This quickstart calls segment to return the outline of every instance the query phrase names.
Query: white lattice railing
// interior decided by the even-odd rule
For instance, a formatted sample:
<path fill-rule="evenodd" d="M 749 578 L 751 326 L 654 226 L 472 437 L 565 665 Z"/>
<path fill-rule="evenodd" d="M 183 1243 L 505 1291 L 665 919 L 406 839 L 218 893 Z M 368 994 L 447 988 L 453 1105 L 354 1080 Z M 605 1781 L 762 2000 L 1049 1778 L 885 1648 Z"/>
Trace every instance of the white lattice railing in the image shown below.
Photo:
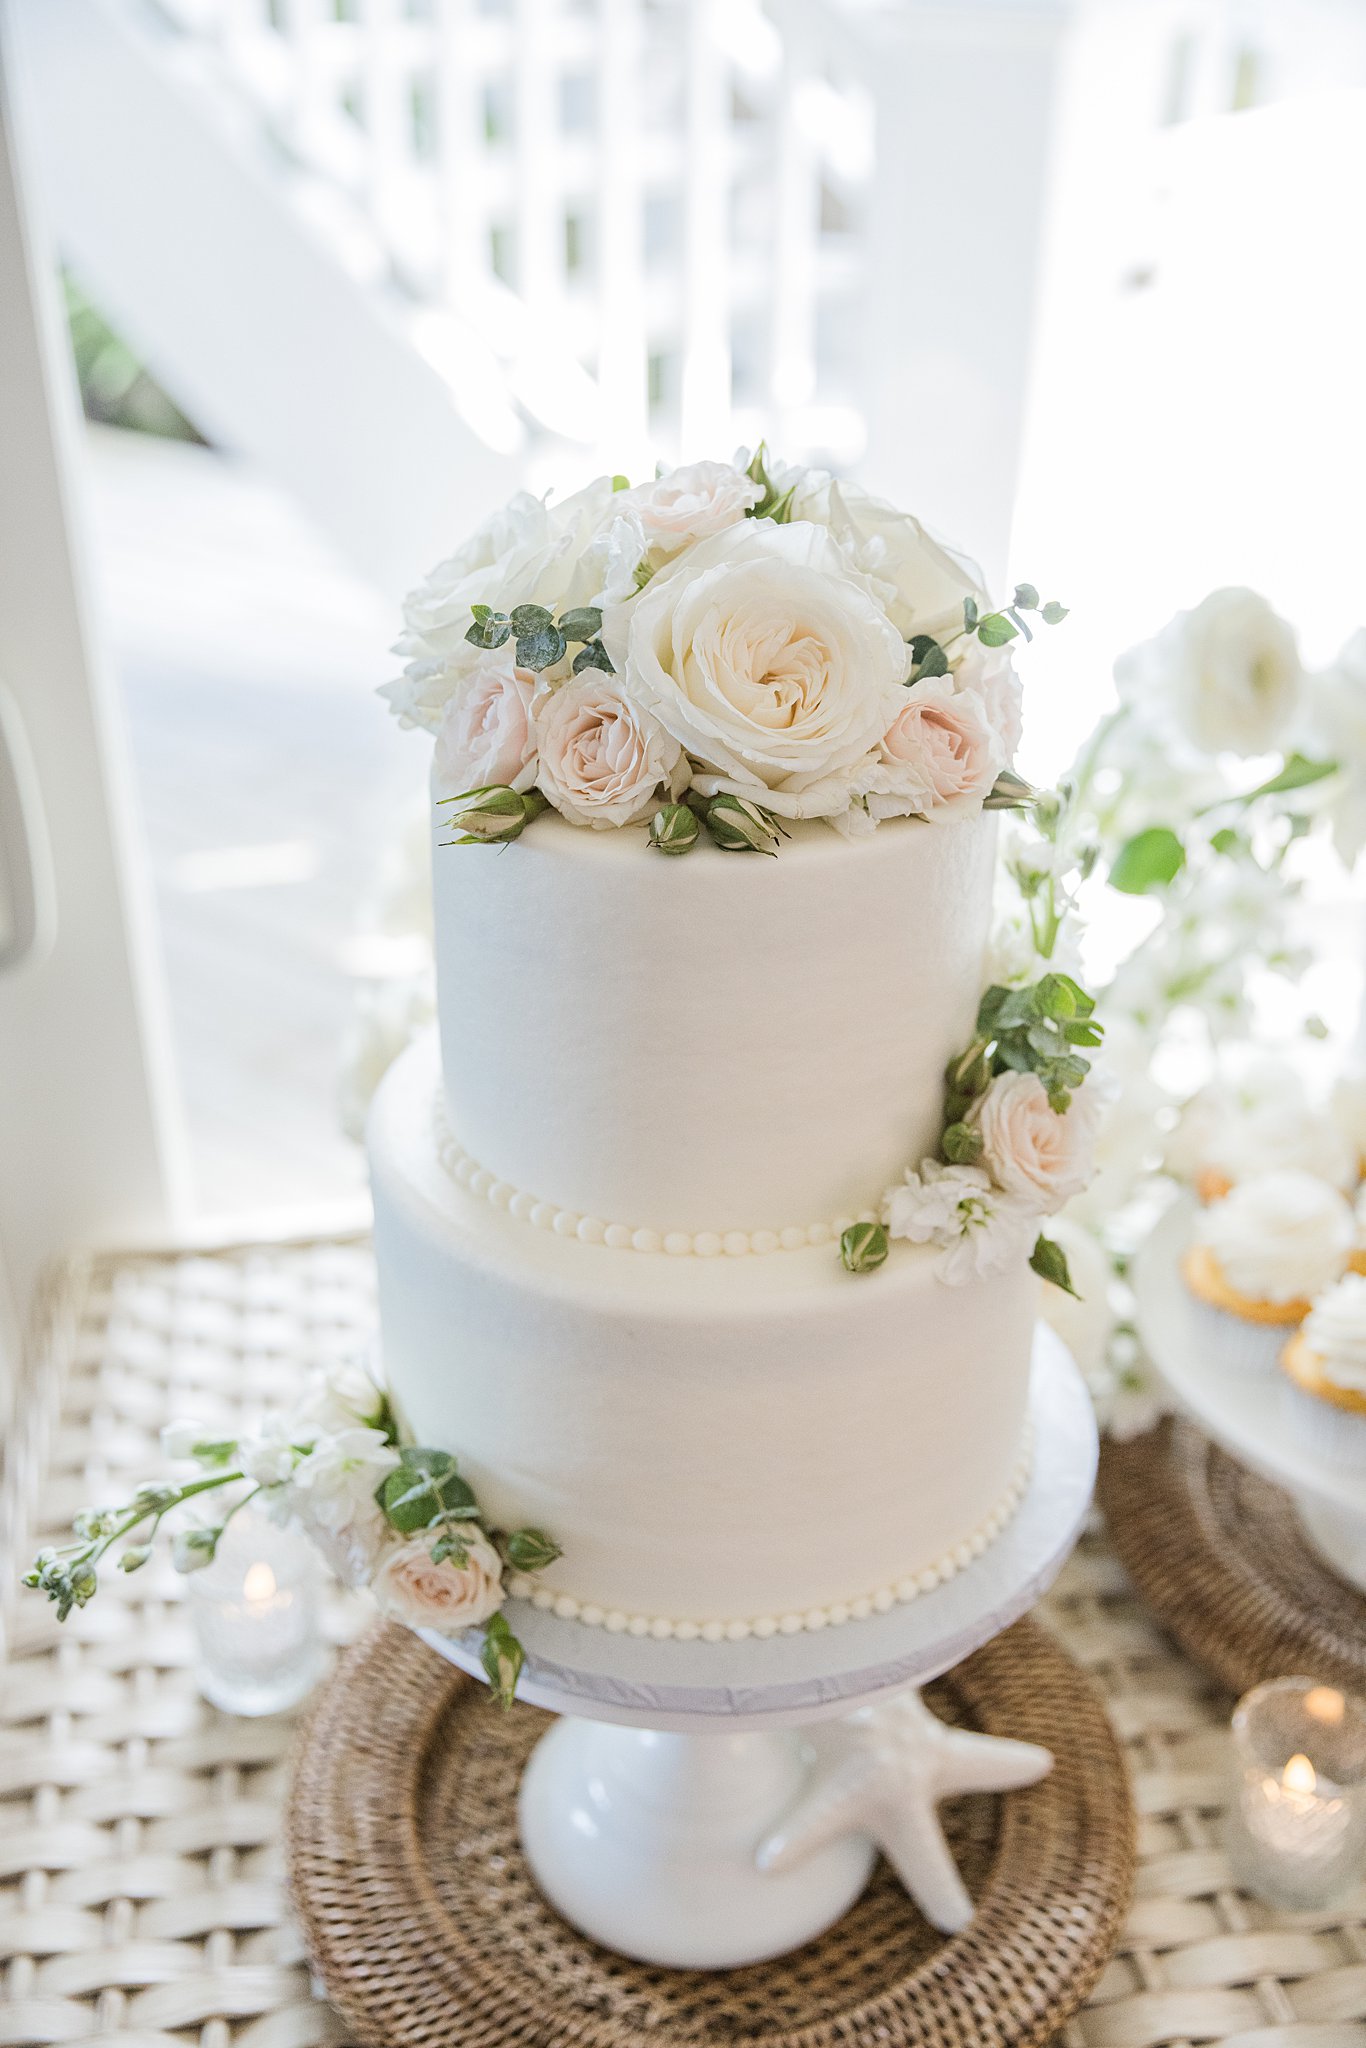
<path fill-rule="evenodd" d="M 852 455 L 860 433 L 851 345 L 864 197 L 873 168 L 872 105 L 847 8 L 794 0 L 603 0 L 590 7 L 567 0 L 426 0 L 162 0 L 163 11 L 215 61 L 223 80 L 253 109 L 298 174 L 348 206 L 351 259 L 394 280 L 424 308 L 458 307 L 506 367 L 513 397 L 535 426 L 579 443 L 602 444 L 627 463 L 657 450 L 714 448 L 760 417 L 793 445 Z"/>

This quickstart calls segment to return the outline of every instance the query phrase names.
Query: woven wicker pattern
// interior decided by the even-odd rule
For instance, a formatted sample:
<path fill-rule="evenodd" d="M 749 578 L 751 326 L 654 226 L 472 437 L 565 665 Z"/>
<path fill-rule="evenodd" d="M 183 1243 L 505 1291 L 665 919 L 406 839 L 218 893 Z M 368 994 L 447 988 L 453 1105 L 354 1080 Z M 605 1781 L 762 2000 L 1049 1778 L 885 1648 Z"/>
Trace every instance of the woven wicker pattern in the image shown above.
<path fill-rule="evenodd" d="M 1151 1611 L 1168 1626 L 1186 1652 L 1238 1694 L 1264 1679 L 1303 1672 L 1366 1692 L 1366 1597 L 1339 1578 L 1318 1556 L 1304 1535 L 1289 1494 L 1237 1464 L 1188 1421 L 1168 1419 L 1142 1437 L 1105 1445 L 1098 1488 L 1118 1552 Z"/>
<path fill-rule="evenodd" d="M 23 1597 L 0 1702 L 0 2044 L 83 2042 L 98 2048 L 290 2048 L 346 2040 L 345 2029 L 315 1997 L 283 1899 L 280 1830 L 293 1728 L 286 1721 L 233 1721 L 202 1705 L 194 1691 L 175 1575 L 155 1567 L 111 1585 L 60 1631 L 46 1605 Z M 1134 2048 L 1235 2037 L 1241 2048 L 1366 2048 L 1366 1905 L 1319 1916 L 1278 1916 L 1233 1889 L 1218 1839 L 1228 1700 L 1143 1613 L 1105 1540 L 1089 1536 L 1043 1610 L 1043 1620 L 1099 1685 L 1126 1753 L 1139 1816 L 1137 1896 L 1115 1956 L 1065 2036 L 1070 2048 Z M 77 1506 L 155 1468 L 156 1429 L 172 1410 L 235 1423 L 286 1392 L 290 1376 L 352 1344 L 371 1316 L 368 1254 L 344 1244 L 97 1265 L 70 1315 L 75 1334 L 61 1425 L 52 1432 L 42 1493 L 45 1524 L 54 1532 Z M 524 1987 L 495 1982 L 479 1998 L 489 2029 L 519 2009 Z M 504 1740 L 510 1725 L 486 1714 L 480 1724 L 489 1742 Z M 545 2038 L 568 2044 L 575 2036 L 560 2026 Z"/>
<path fill-rule="evenodd" d="M 517 1848 L 516 1791 L 521 1766 L 550 1717 L 528 1710 L 492 1717 L 475 1686 L 401 1629 L 383 1625 L 351 1654 L 322 1698 L 301 1750 L 289 1823 L 294 1892 L 321 1975 L 358 2033 L 377 2048 L 486 2048 L 570 2038 L 588 2048 L 754 2043 L 800 2048 L 879 2040 L 957 2048 L 973 2041 L 1044 2042 L 1094 1984 L 1112 1949 L 1132 1881 L 1132 1828 L 1122 1762 L 1096 1693 L 1034 1624 L 1023 1621 L 932 1690 L 936 1707 L 956 1722 L 1058 1744 L 1058 1765 L 1043 1783 L 1004 1802 L 982 1796 L 958 1802 L 949 1815 L 963 1871 L 980 1907 L 972 1928 L 948 1943 L 925 1924 L 885 1867 L 840 1925 L 793 1956 L 743 1970 L 699 1974 L 624 1963 L 571 1932 L 539 1898 Z"/>

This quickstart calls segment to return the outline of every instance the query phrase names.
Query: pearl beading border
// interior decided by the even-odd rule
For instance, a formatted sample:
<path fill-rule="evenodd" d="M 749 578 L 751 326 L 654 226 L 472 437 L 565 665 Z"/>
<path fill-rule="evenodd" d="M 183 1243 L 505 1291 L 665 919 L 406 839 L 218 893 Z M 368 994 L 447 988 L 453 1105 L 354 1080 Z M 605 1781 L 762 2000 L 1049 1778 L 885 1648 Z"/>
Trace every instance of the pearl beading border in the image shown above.
<path fill-rule="evenodd" d="M 469 1154 L 448 1129 L 441 1090 L 438 1085 L 434 1105 L 435 1139 L 439 1162 L 454 1181 L 478 1199 L 518 1220 L 563 1238 L 616 1250 L 684 1257 L 761 1255 L 837 1243 L 852 1223 L 878 1221 L 877 1212 L 870 1210 L 825 1221 L 770 1230 L 712 1232 L 661 1231 L 601 1219 L 550 1203 L 497 1177 Z"/>
<path fill-rule="evenodd" d="M 947 1551 L 936 1563 L 859 1598 L 798 1612 L 741 1620 L 700 1622 L 629 1614 L 539 1586 L 528 1574 L 511 1574 L 505 1586 L 509 1598 L 526 1599 L 537 1609 L 615 1633 L 664 1640 L 720 1642 L 763 1639 L 840 1626 L 907 1603 L 946 1582 L 979 1558 L 1012 1520 L 1027 1490 L 1033 1461 L 1033 1423 L 1027 1425 L 1020 1456 L 1004 1499 L 972 1534 Z"/>

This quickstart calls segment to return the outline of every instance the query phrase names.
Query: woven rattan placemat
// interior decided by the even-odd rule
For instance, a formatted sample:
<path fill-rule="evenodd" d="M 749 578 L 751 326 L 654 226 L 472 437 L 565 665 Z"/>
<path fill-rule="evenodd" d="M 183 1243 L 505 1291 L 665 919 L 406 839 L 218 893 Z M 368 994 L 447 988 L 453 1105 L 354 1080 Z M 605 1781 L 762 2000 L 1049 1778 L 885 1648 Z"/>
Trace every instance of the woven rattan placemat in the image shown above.
<path fill-rule="evenodd" d="M 1094 1985 L 1111 1953 L 1133 1884 L 1133 1828 L 1122 1758 L 1095 1689 L 1041 1629 L 1024 1620 L 930 1690 L 935 1709 L 954 1722 L 1055 1745 L 1058 1762 L 1044 1782 L 1003 1800 L 979 1795 L 945 1808 L 946 1821 L 978 1914 L 970 1929 L 947 1941 L 928 1926 L 885 1866 L 837 1927 L 792 1955 L 752 1968 L 703 1973 L 627 1963 L 574 1932 L 541 1900 L 519 1851 L 515 1797 L 522 1766 L 552 1717 L 526 1708 L 500 1717 L 477 1687 L 404 1630 L 383 1624 L 350 1653 L 322 1695 L 301 1742 L 287 1827 L 292 1887 L 310 1952 L 345 2017 L 372 2048 L 548 2048 L 570 2038 L 581 2048 L 714 2048 L 740 2040 L 760 2048 L 826 2048 L 884 2041 L 961 2048 L 980 2041 L 1028 2045 L 1048 2040 Z"/>
<path fill-rule="evenodd" d="M 1266 1678 L 1304 1673 L 1366 1692 L 1366 1597 L 1338 1577 L 1309 1544 L 1289 1494 L 1229 1458 L 1189 1419 L 1167 1418 L 1151 1431 L 1123 1443 L 1106 1441 L 1097 1488 L 1115 1546 L 1150 1611 L 1166 1625 L 1186 1652 L 1239 1694 Z"/>
<path fill-rule="evenodd" d="M 281 1822 L 294 1729 L 288 1720 L 232 1721 L 197 1696 L 175 1575 L 152 1565 L 129 1579 L 117 1574 L 96 1602 L 59 1629 L 48 1606 L 26 1596 L 16 1608 L 0 1711 L 0 2044 L 79 2042 L 97 2048 L 298 2048 L 348 2038 L 314 1990 L 282 1891 Z M 1219 1842 L 1230 1700 L 1144 1612 L 1104 1536 L 1088 1535 L 1038 1617 L 1098 1684 L 1126 1754 L 1138 1815 L 1137 1893 L 1114 1958 L 1063 2036 L 1071 2048 L 1159 2048 L 1159 2044 L 1234 2039 L 1241 2048 L 1366 2048 L 1366 1896 L 1329 1914 L 1282 1916 L 1237 1891 Z M 234 1427 L 288 1392 L 301 1370 L 354 1345 L 373 1313 L 369 1251 L 357 1244 L 315 1244 L 201 1257 L 106 1260 L 72 1288 L 49 1371 L 67 1366 L 64 1411 L 41 1460 L 41 1430 L 29 1431 L 44 1533 L 56 1533 L 78 1507 L 154 1470 L 159 1424 L 176 1411 Z M 339 1630 L 359 1611 L 338 1608 Z"/>

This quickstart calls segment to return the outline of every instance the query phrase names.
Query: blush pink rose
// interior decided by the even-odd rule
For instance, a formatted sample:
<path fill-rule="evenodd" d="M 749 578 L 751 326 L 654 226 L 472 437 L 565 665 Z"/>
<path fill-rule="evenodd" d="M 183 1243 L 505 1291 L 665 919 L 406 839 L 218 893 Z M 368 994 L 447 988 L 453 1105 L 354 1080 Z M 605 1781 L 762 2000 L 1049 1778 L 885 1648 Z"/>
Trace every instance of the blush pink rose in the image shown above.
<path fill-rule="evenodd" d="M 537 744 L 531 703 L 538 679 L 530 672 L 517 668 L 501 649 L 496 656 L 476 667 L 449 701 L 439 727 L 434 758 L 434 777 L 441 793 L 455 795 L 484 786 L 505 786 L 522 793 L 531 787 L 536 775 Z"/>
<path fill-rule="evenodd" d="M 371 1582 L 371 1590 L 382 1613 L 412 1629 L 430 1628 L 449 1634 L 484 1622 L 503 1605 L 502 1562 L 490 1540 L 473 1525 L 460 1525 L 459 1534 L 469 1558 L 463 1566 L 451 1558 L 434 1564 L 431 1554 L 436 1532 L 424 1530 L 386 1551 Z"/>
<path fill-rule="evenodd" d="M 906 691 L 906 700 L 883 735 L 870 776 L 869 806 L 875 816 L 919 814 L 935 820 L 979 812 L 1004 763 L 1003 747 L 981 699 L 974 690 L 956 690 L 952 676 L 923 680 Z"/>
<path fill-rule="evenodd" d="M 1061 1115 L 1051 1107 L 1044 1085 L 1036 1074 L 1011 1071 L 997 1076 L 969 1114 L 983 1141 L 982 1161 L 998 1186 L 1008 1194 L 1031 1202 L 1044 1212 L 1057 1209 L 1085 1188 L 1092 1174 L 1096 1128 L 1104 1092 L 1089 1082 L 1073 1096 L 1068 1110 Z"/>
<path fill-rule="evenodd" d="M 959 691 L 970 689 L 978 696 L 1002 746 L 1004 767 L 1013 764 L 1022 736 L 1023 714 L 1023 693 L 1009 647 L 988 648 L 975 635 L 968 640 L 966 648 L 953 673 L 954 686 Z"/>
<path fill-rule="evenodd" d="M 672 789 L 683 762 L 681 748 L 648 713 L 635 709 L 604 674 L 594 671 L 552 693 L 540 716 L 539 789 L 571 823 L 596 827 L 622 826 L 640 820 L 652 809 L 662 784 Z"/>
<path fill-rule="evenodd" d="M 762 488 L 732 464 L 703 460 L 678 467 L 623 495 L 618 503 L 636 514 L 647 543 L 655 554 L 671 555 L 684 545 L 710 536 L 740 521 L 763 498 Z"/>

